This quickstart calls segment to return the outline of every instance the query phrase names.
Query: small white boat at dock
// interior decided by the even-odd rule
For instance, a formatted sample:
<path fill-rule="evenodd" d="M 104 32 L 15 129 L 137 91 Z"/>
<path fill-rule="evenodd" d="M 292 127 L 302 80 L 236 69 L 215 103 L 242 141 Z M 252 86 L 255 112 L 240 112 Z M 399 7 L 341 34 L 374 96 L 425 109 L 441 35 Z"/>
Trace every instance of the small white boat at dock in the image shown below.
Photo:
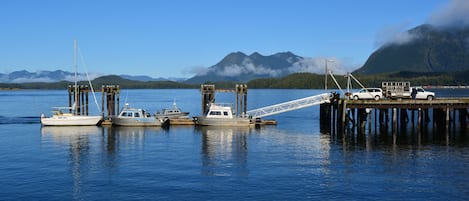
<path fill-rule="evenodd" d="M 163 127 L 168 126 L 169 122 L 167 118 L 158 118 L 155 116 L 153 116 L 149 113 L 142 109 L 134 108 L 129 107 L 129 104 L 125 104 L 124 108 L 122 110 L 119 114 L 118 116 L 111 117 L 111 120 L 113 125 L 122 126 L 159 126 Z"/>
<path fill-rule="evenodd" d="M 198 117 L 194 117 L 194 122 L 195 120 L 196 125 L 205 126 L 250 126 L 256 123 L 250 118 L 246 116 L 237 117 L 232 111 L 232 107 L 225 104 L 219 104 L 211 103 L 209 109 L 209 110 L 205 116 Z"/>
<path fill-rule="evenodd" d="M 188 119 L 189 112 L 183 112 L 176 104 L 176 102 L 173 102 L 173 108 L 169 109 L 164 109 L 160 112 L 161 111 L 156 112 L 155 116 L 158 118 L 162 118 L 177 119 Z"/>
<path fill-rule="evenodd" d="M 73 110 L 72 108 L 68 107 L 54 107 L 52 112 L 52 116 L 48 117 L 47 117 L 43 114 L 41 114 L 41 124 L 44 126 L 94 126 L 99 125 L 103 118 L 99 115 L 100 116 L 91 116 L 79 115 L 65 111 L 68 110 Z"/>

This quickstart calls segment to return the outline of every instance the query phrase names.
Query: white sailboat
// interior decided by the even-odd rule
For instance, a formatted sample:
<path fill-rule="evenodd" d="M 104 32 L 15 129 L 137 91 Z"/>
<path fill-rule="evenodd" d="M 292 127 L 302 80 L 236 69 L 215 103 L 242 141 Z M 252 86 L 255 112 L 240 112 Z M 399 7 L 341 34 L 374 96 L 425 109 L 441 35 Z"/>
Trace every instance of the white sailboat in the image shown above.
<path fill-rule="evenodd" d="M 41 113 L 41 124 L 44 126 L 95 126 L 99 124 L 103 119 L 102 115 L 93 116 L 89 116 L 81 115 L 77 112 L 77 108 L 76 103 L 78 102 L 78 98 L 77 72 L 76 53 L 77 45 L 76 40 L 74 40 L 74 66 L 75 70 L 74 83 L 74 102 L 72 107 L 54 107 L 52 112 L 52 116 L 48 117 Z M 95 97 L 94 91 L 92 86 L 90 82 L 93 96 Z M 98 109 L 99 111 L 99 106 Z M 96 98 L 95 99 L 96 102 Z"/>

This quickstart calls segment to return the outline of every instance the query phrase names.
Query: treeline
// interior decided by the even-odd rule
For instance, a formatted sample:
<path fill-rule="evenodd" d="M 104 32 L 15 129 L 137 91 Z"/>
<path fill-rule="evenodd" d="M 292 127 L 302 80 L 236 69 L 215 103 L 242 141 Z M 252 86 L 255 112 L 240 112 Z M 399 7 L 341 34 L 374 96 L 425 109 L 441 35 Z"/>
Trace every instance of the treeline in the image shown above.
<path fill-rule="evenodd" d="M 382 81 L 410 81 L 412 86 L 445 85 L 451 85 L 456 86 L 460 85 L 465 86 L 469 85 L 469 71 L 446 73 L 429 73 L 403 72 L 382 74 L 370 75 L 354 75 L 365 87 L 380 87 Z M 246 83 L 250 89 L 324 89 L 324 75 L 308 73 L 296 73 L 280 78 L 265 78 L 252 80 Z M 137 81 L 125 79 L 114 75 L 100 77 L 92 81 L 93 85 L 96 89 L 100 89 L 102 85 L 119 85 L 123 89 L 168 89 L 191 88 L 199 88 L 200 84 L 192 84 L 170 81 Z M 63 81 L 54 83 L 0 83 L 0 89 L 64 89 L 73 84 L 72 82 L 67 82 Z M 328 76 L 328 88 L 337 88 L 335 81 L 343 88 L 347 87 L 347 78 L 343 75 L 334 75 L 335 80 Z M 216 82 L 214 83 L 208 82 L 205 84 L 215 84 L 217 88 L 233 89 L 237 82 Z M 352 88 L 361 88 L 356 82 L 352 81 Z M 81 81 L 79 85 L 86 85 L 89 83 Z"/>
<path fill-rule="evenodd" d="M 403 72 L 369 75 L 362 75 L 358 74 L 353 76 L 359 80 L 365 87 L 380 87 L 382 81 L 410 81 L 412 86 L 442 86 L 446 85 L 455 86 L 469 86 L 469 71 L 461 71 L 463 72 L 439 73 L 429 73 L 407 72 Z M 324 88 L 324 75 L 305 73 L 299 73 L 280 78 L 274 78 L 258 79 L 247 82 L 249 88 L 271 88 L 290 89 L 288 88 L 297 89 L 320 89 Z M 344 75 L 334 75 L 335 81 L 329 75 L 327 84 L 329 88 L 338 88 L 336 82 L 343 88 L 346 88 L 347 84 L 347 77 Z M 359 84 L 352 80 L 352 88 L 360 88 Z"/>

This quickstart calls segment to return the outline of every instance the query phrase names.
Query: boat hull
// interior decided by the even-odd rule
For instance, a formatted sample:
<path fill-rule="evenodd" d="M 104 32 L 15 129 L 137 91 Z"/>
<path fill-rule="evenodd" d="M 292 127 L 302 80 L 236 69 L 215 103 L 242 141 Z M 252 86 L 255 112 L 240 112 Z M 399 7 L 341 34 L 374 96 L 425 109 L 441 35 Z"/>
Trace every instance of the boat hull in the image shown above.
<path fill-rule="evenodd" d="M 220 118 L 212 118 L 200 117 L 196 117 L 195 120 L 196 124 L 202 126 L 228 126 L 226 127 L 233 126 L 250 126 L 255 124 L 250 120 L 252 119 L 244 118 L 232 118 L 228 119 Z"/>
<path fill-rule="evenodd" d="M 99 124 L 102 120 L 102 116 L 53 116 L 51 117 L 42 117 L 41 120 L 41 124 L 44 126 L 95 126 Z"/>
<path fill-rule="evenodd" d="M 154 117 L 142 118 L 133 118 L 117 117 L 113 117 L 112 119 L 111 117 L 112 124 L 118 126 L 139 126 L 137 127 L 146 126 L 156 126 L 158 127 L 163 125 L 164 123 L 158 119 Z"/>
<path fill-rule="evenodd" d="M 180 113 L 164 114 L 156 114 L 155 116 L 159 118 L 163 118 L 176 119 L 188 119 L 189 112 L 182 112 Z"/>

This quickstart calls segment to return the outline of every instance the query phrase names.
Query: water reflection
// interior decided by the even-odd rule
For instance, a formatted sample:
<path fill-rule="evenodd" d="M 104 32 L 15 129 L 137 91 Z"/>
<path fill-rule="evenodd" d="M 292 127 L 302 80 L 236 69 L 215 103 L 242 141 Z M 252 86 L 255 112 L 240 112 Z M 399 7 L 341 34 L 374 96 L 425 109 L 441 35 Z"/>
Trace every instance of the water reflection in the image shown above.
<path fill-rule="evenodd" d="M 123 149 L 140 149 L 144 147 L 145 135 L 160 132 L 160 128 L 126 127 L 106 127 L 84 126 L 69 126 L 65 127 L 41 127 L 41 137 L 45 143 L 49 141 L 68 149 L 68 161 L 71 177 L 73 180 L 73 195 L 75 200 L 83 200 L 84 192 L 83 188 L 90 175 L 98 173 L 96 171 L 101 172 L 101 175 L 95 175 L 95 177 L 105 176 L 105 174 L 112 175 L 119 168 L 120 156 L 119 152 Z M 110 175 L 108 183 L 114 183 Z M 101 163 L 95 163 L 92 161 L 100 161 Z"/>
<path fill-rule="evenodd" d="M 73 180 L 73 195 L 74 199 L 82 199 L 83 192 L 82 191 L 82 178 L 83 172 L 82 164 L 89 161 L 90 143 L 90 136 L 94 135 L 98 135 L 101 133 L 101 129 L 97 127 L 93 126 L 68 126 L 66 127 L 41 127 L 41 136 L 44 138 L 51 138 L 55 143 L 64 145 L 68 145 L 69 155 L 69 165 L 71 173 Z"/>
<path fill-rule="evenodd" d="M 230 128 L 222 127 L 197 127 L 196 129 L 200 130 L 202 134 L 202 143 L 201 147 L 202 157 L 202 174 L 209 176 L 228 176 L 232 175 L 241 176 L 247 176 L 249 173 L 247 166 L 248 148 L 247 135 L 251 133 L 251 128 L 237 127 Z"/>
<path fill-rule="evenodd" d="M 396 129 L 389 128 L 385 125 L 368 124 L 362 128 L 352 127 L 347 128 L 344 133 L 331 133 L 333 134 L 323 133 L 324 134 L 331 135 L 331 139 L 336 142 L 342 143 L 348 146 L 355 146 L 366 147 L 366 149 L 371 149 L 383 146 L 399 146 L 403 145 L 408 146 L 423 146 L 432 144 L 450 146 L 469 145 L 469 140 L 467 137 L 468 129 L 465 127 L 460 128 L 456 126 L 450 126 L 446 127 L 433 122 L 428 122 L 416 125 L 411 122 L 405 122 L 398 125 Z"/>
<path fill-rule="evenodd" d="M 160 132 L 162 129 L 159 127 L 107 127 L 106 129 L 108 134 L 108 138 L 111 136 L 114 143 L 118 143 L 119 148 L 143 148 L 146 135 Z"/>

